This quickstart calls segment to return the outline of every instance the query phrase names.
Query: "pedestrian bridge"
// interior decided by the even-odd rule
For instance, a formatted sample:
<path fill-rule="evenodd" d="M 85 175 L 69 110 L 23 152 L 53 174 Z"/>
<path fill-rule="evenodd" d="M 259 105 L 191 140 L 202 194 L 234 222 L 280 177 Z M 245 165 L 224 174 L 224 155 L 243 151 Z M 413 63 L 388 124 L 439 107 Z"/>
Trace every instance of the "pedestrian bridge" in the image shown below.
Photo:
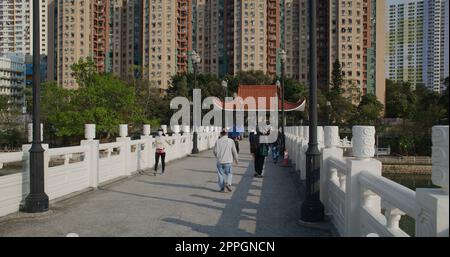
<path fill-rule="evenodd" d="M 85 139 L 76 147 L 49 149 L 45 145 L 45 190 L 51 201 L 50 212 L 33 216 L 18 211 L 29 190 L 28 145 L 24 145 L 22 153 L 0 153 L 0 236 L 64 236 L 70 233 L 75 233 L 81 236 L 301 236 L 315 237 L 324 236 L 365 236 L 372 234 L 383 236 L 408 236 L 399 226 L 399 220 L 404 214 L 416 219 L 416 236 L 448 236 L 448 127 L 434 127 L 433 132 L 433 182 L 442 189 L 419 189 L 415 192 L 381 176 L 381 163 L 373 159 L 374 131 L 372 127 L 355 127 L 351 147 L 353 157 L 343 157 L 342 151 L 349 143 L 339 139 L 336 127 L 318 128 L 319 145 L 323 155 L 320 184 L 322 201 L 326 208 L 327 222 L 320 226 L 307 226 L 298 223 L 301 204 L 304 198 L 305 154 L 308 138 L 307 127 L 287 127 L 287 146 L 291 157 L 290 167 L 283 167 L 267 159 L 264 179 L 253 178 L 253 165 L 247 141 L 241 143 L 240 164 L 234 168 L 234 184 L 232 193 L 218 193 L 215 160 L 211 150 L 219 134 L 219 128 L 205 126 L 198 134 L 198 146 L 201 154 L 191 155 L 193 134 L 175 134 L 169 138 L 171 144 L 167 150 L 167 174 L 162 176 L 153 172 L 155 146 L 147 125 L 140 140 L 131 140 L 128 136 L 126 124 L 121 126 L 119 138 L 113 143 L 101 144 L 95 138 L 95 125 L 86 125 Z M 21 171 L 8 173 L 9 163 L 23 162 Z"/>

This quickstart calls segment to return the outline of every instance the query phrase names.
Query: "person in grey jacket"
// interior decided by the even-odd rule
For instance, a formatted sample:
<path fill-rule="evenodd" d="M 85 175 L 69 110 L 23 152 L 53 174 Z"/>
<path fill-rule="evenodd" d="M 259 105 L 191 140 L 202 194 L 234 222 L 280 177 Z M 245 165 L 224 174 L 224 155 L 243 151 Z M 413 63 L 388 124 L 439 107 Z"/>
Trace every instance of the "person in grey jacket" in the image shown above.
<path fill-rule="evenodd" d="M 230 193 L 232 190 L 231 186 L 232 184 L 232 165 L 233 161 L 237 165 L 239 161 L 238 159 L 238 155 L 234 141 L 232 139 L 228 138 L 226 130 L 223 130 L 220 139 L 218 139 L 214 147 L 213 151 L 215 156 L 217 160 L 218 180 L 219 187 L 221 192 L 225 192 L 225 187 Z M 225 176 L 227 176 L 226 183 L 225 182 Z"/>

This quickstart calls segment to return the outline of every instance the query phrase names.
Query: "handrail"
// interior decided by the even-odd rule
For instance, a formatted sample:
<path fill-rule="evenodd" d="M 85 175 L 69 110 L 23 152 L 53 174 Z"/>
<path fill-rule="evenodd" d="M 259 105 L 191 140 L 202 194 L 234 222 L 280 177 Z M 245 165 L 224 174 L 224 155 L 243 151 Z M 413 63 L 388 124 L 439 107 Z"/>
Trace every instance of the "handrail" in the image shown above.
<path fill-rule="evenodd" d="M 74 146 L 72 147 L 56 148 L 52 148 L 48 150 L 48 153 L 50 157 L 54 156 L 71 154 L 78 153 L 80 153 L 88 151 L 88 147 L 86 146 Z"/>
<path fill-rule="evenodd" d="M 112 142 L 114 143 L 110 143 L 100 144 L 99 146 L 99 150 L 106 150 L 111 148 L 115 148 L 123 146 L 123 143 L 121 142 Z"/>
<path fill-rule="evenodd" d="M 330 157 L 328 161 L 330 166 L 335 168 L 341 171 L 345 172 L 347 169 L 347 165 L 343 159 L 339 159 L 335 157 Z"/>
<path fill-rule="evenodd" d="M 12 153 L 0 153 L 0 163 L 5 163 L 16 162 L 23 161 L 24 160 L 24 156 L 23 152 L 14 152 Z"/>
<path fill-rule="evenodd" d="M 415 195 L 416 193 L 412 190 L 393 181 L 387 178 L 381 176 L 377 176 L 366 171 L 362 171 L 359 177 L 359 180 L 362 186 L 372 191 L 383 199 L 404 212 L 411 217 L 415 217 L 416 213 L 416 206 Z"/>

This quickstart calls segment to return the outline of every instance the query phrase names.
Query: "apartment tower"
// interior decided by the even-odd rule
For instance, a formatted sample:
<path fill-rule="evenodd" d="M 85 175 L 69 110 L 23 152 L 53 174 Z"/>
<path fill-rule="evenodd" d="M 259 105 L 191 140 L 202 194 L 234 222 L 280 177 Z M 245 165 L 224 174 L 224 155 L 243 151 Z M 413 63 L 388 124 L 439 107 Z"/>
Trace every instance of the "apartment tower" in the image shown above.
<path fill-rule="evenodd" d="M 386 77 L 392 80 L 410 82 L 413 87 L 423 82 L 423 61 L 424 55 L 423 51 L 424 47 L 424 0 L 388 0 L 386 7 L 386 12 L 387 16 L 386 23 Z"/>
<path fill-rule="evenodd" d="M 341 64 L 343 73 L 345 80 L 359 88 L 362 94 L 375 94 L 381 103 L 385 104 L 385 70 L 384 55 L 385 45 L 384 24 L 385 0 L 362 0 L 346 1 L 332 0 L 330 7 L 330 34 L 329 77 L 331 77 L 332 66 L 335 60 L 339 60 Z"/>
<path fill-rule="evenodd" d="M 143 14 L 142 9 L 143 0 L 114 0 L 112 3 L 112 36 L 112 72 L 120 77 L 125 78 L 134 77 L 140 75 L 140 71 L 139 69 L 142 65 L 142 14 Z"/>
<path fill-rule="evenodd" d="M 57 75 L 58 83 L 66 88 L 74 89 L 78 87 L 76 82 L 72 75 L 71 66 L 76 63 L 82 58 L 91 57 L 94 62 L 98 72 L 106 72 L 106 67 L 107 55 L 109 54 L 110 42 L 109 38 L 110 34 L 109 22 L 110 16 L 110 1 L 106 0 L 80 0 L 76 1 L 68 0 L 58 0 L 57 7 L 57 26 L 58 30 L 57 39 Z"/>
<path fill-rule="evenodd" d="M 448 41 L 448 21 L 449 17 L 444 15 L 449 13 L 448 9 L 449 7 L 449 0 L 428 0 L 424 2 L 424 29 L 425 33 L 424 46 L 423 77 L 424 84 L 431 90 L 439 93 L 443 91 L 443 80 L 449 76 L 448 69 Z M 445 56 L 446 50 L 447 48 L 447 56 Z"/>
<path fill-rule="evenodd" d="M 144 53 L 143 56 L 143 63 L 144 77 L 155 83 L 161 90 L 167 90 L 171 82 L 171 76 L 177 73 L 177 65 L 178 29 L 177 24 L 178 0 L 167 0 L 163 1 L 149 0 L 144 0 L 143 9 L 144 9 L 143 44 Z"/>

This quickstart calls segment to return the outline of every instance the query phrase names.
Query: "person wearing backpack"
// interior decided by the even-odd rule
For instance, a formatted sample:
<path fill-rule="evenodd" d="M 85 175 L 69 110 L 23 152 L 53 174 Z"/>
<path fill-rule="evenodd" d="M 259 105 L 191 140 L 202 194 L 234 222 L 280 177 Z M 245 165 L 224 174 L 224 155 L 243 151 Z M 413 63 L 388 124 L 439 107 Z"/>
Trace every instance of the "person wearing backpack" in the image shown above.
<path fill-rule="evenodd" d="M 258 127 L 256 135 L 253 141 L 253 143 L 251 147 L 251 151 L 253 155 L 254 159 L 254 163 L 255 171 L 254 177 L 258 178 L 262 178 L 263 176 L 263 171 L 265 160 L 265 159 L 268 155 L 269 149 L 269 147 L 267 143 L 261 143 L 261 136 L 265 136 L 264 135 L 260 130 Z"/>

